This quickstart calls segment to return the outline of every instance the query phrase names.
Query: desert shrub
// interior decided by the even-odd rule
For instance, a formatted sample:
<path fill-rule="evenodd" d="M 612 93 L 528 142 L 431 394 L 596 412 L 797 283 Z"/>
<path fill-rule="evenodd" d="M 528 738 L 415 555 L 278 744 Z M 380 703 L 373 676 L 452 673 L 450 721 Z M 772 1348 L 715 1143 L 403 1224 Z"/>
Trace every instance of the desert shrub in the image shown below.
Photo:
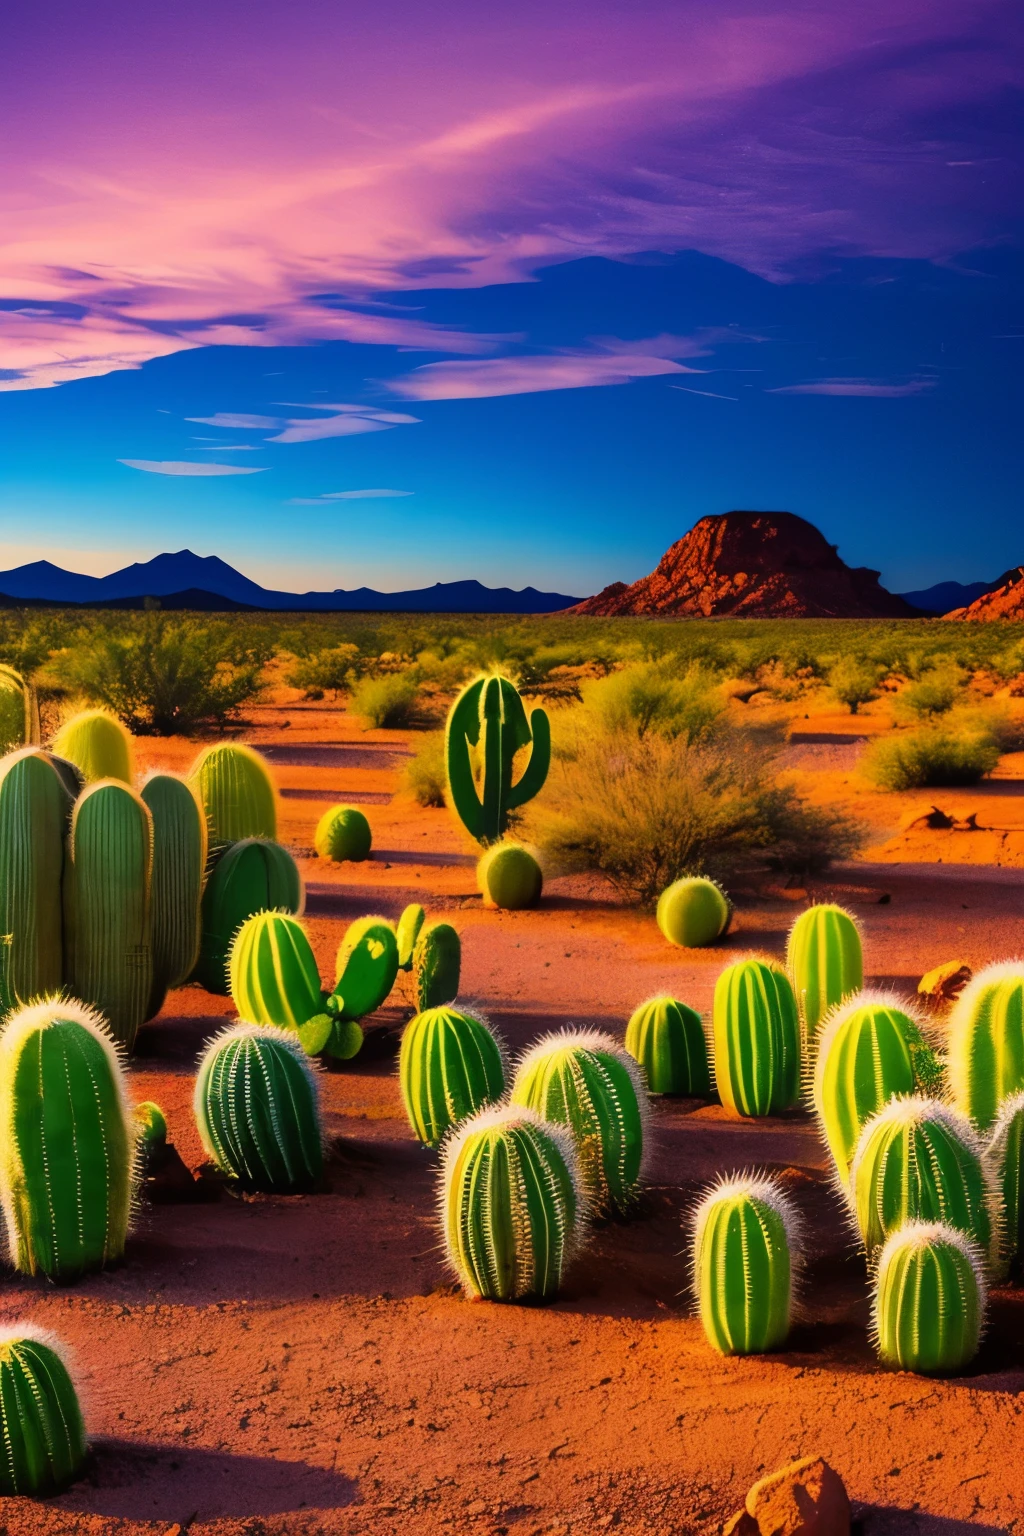
<path fill-rule="evenodd" d="M 364 729 L 379 728 L 402 728 L 414 724 L 417 716 L 418 684 L 414 677 L 400 672 L 365 679 L 356 686 L 349 700 L 349 711 L 363 719 Z"/>
<path fill-rule="evenodd" d="M 646 663 L 629 667 L 583 686 L 582 695 L 586 710 L 609 732 L 631 732 L 643 739 L 650 731 L 668 738 L 682 737 L 688 742 L 702 740 L 711 735 L 724 714 L 727 705 L 715 678 L 697 668 L 692 668 L 682 677 L 675 677 L 658 663 Z"/>
<path fill-rule="evenodd" d="M 405 766 L 402 776 L 402 789 L 420 805 L 426 807 L 443 807 L 446 803 L 445 794 L 447 781 L 443 730 L 426 734 L 418 749 Z"/>
<path fill-rule="evenodd" d="M 966 681 L 965 673 L 957 664 L 948 662 L 920 672 L 916 679 L 905 686 L 897 697 L 896 710 L 901 719 L 924 719 L 948 712 L 963 693 Z"/>
<path fill-rule="evenodd" d="M 856 714 L 861 704 L 866 703 L 876 697 L 879 683 L 879 670 L 877 666 L 851 656 L 840 658 L 828 672 L 828 684 L 838 701 L 849 709 L 850 714 Z"/>
<path fill-rule="evenodd" d="M 299 658 L 287 674 L 286 681 L 292 686 L 304 689 L 309 694 L 337 693 L 350 687 L 355 674 L 355 666 L 359 653 L 358 645 L 350 643 L 343 643 Z"/>
<path fill-rule="evenodd" d="M 964 733 L 989 736 L 997 743 L 1001 753 L 1024 750 L 1024 717 L 1013 712 L 1006 702 L 999 700 L 988 700 L 981 702 L 955 706 L 944 719 L 943 724 L 956 734 Z"/>
<path fill-rule="evenodd" d="M 976 783 L 996 766 L 1000 756 L 1000 746 L 990 731 L 962 729 L 957 732 L 946 726 L 927 726 L 918 730 L 900 733 L 877 740 L 868 749 L 862 763 L 862 772 L 879 787 L 888 790 L 902 790 L 931 786 L 956 786 Z"/>

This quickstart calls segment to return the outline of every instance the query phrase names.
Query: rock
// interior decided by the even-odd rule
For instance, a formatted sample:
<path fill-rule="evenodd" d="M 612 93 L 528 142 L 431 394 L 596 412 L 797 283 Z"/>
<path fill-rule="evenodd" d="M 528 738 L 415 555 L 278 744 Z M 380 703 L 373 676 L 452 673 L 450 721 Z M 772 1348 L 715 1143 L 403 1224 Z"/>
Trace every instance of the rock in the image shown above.
<path fill-rule="evenodd" d="M 722 1536 L 759 1536 L 759 1527 L 757 1522 L 745 1509 L 741 1509 L 727 1521 L 722 1530 Z"/>
<path fill-rule="evenodd" d="M 822 1457 L 805 1457 L 756 1482 L 746 1496 L 746 1512 L 756 1521 L 759 1536 L 849 1536 L 851 1521 L 850 1503 L 842 1480 Z"/>
<path fill-rule="evenodd" d="M 918 995 L 938 1001 L 948 1001 L 954 999 L 971 979 L 973 974 L 971 966 L 964 960 L 953 960 L 931 970 L 922 977 L 917 987 Z"/>
<path fill-rule="evenodd" d="M 1018 620 L 1024 618 L 1024 565 L 1006 571 L 989 589 L 967 606 L 952 611 L 943 617 L 948 620 L 987 621 Z"/>

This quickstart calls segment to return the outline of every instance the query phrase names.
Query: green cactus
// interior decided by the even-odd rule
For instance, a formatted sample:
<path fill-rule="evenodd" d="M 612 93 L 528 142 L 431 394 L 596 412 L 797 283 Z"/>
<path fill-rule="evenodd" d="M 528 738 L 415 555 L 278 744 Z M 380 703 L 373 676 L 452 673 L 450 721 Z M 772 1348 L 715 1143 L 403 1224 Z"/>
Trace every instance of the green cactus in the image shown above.
<path fill-rule="evenodd" d="M 296 1030 L 315 1016 L 324 1013 L 324 1001 L 317 964 L 304 928 L 298 919 L 284 913 L 264 911 L 249 917 L 240 928 L 231 945 L 228 964 L 231 995 L 241 1019 L 246 1022 Z"/>
<path fill-rule="evenodd" d="M 413 1130 L 424 1145 L 437 1146 L 450 1128 L 501 1097 L 505 1088 L 505 1070 L 502 1049 L 484 1021 L 473 1015 L 439 1005 L 422 1011 L 406 1026 L 401 1041 L 399 1069 L 402 1098 Z"/>
<path fill-rule="evenodd" d="M 422 1011 L 453 1003 L 458 994 L 461 972 L 461 941 L 458 933 L 449 923 L 432 923 L 421 931 L 415 948 L 413 966 L 417 1010 Z"/>
<path fill-rule="evenodd" d="M 327 811 L 319 821 L 314 837 L 315 850 L 322 859 L 333 862 L 351 861 L 355 862 L 367 860 L 371 854 L 372 838 L 370 825 L 364 813 L 355 807 L 340 804 Z"/>
<path fill-rule="evenodd" d="M 891 1366 L 925 1374 L 949 1374 L 963 1369 L 976 1355 L 984 1323 L 987 1297 L 984 1270 L 977 1248 L 960 1230 L 945 1224 L 912 1221 L 893 1232 L 882 1249 L 877 1268 L 872 1311 L 872 1329 L 881 1361 Z"/>
<path fill-rule="evenodd" d="M 949 1085 L 953 1104 L 972 1120 L 978 1130 L 986 1133 L 996 1121 L 1002 1100 L 1024 1088 L 1024 961 L 1014 960 L 989 966 L 977 973 L 956 1001 L 949 1019 L 947 1049 Z"/>
<path fill-rule="evenodd" d="M 1000 1235 L 995 1217 L 996 1205 L 989 1175 L 970 1122 L 942 1102 L 916 1095 L 892 1100 L 865 1124 L 856 1148 L 850 1172 L 850 1201 L 870 1263 L 889 1236 L 908 1221 L 944 1221 L 975 1241 L 991 1261 L 997 1254 Z"/>
<path fill-rule="evenodd" d="M 507 831 L 509 814 L 535 796 L 544 785 L 550 762 L 550 730 L 547 715 L 538 707 L 528 719 L 520 696 L 510 679 L 495 675 L 479 677 L 463 690 L 450 709 L 446 725 L 445 750 L 448 782 L 452 805 L 469 833 L 484 846 L 498 841 Z M 515 754 L 532 743 L 530 759 L 517 783 L 511 783 Z M 476 748 L 481 770 L 479 793 L 470 748 Z"/>
<path fill-rule="evenodd" d="M 651 999 L 637 1008 L 630 1019 L 625 1036 L 625 1049 L 642 1066 L 649 1093 L 701 1097 L 711 1093 L 707 1046 L 700 1014 L 672 997 L 660 996 Z"/>
<path fill-rule="evenodd" d="M 668 942 L 684 948 L 705 947 L 712 944 L 726 932 L 730 918 L 730 906 L 727 896 L 716 882 L 701 876 L 686 876 L 675 881 L 662 892 L 657 904 L 656 919 L 660 930 Z"/>
<path fill-rule="evenodd" d="M 101 780 L 87 786 L 74 806 L 63 881 L 66 979 L 72 994 L 100 1010 L 118 1044 L 131 1051 L 138 1028 L 147 1015 L 153 980 L 150 940 L 150 905 L 153 835 L 151 814 L 140 796 L 120 781 Z"/>
<path fill-rule="evenodd" d="M 776 1183 L 767 1177 L 742 1176 L 724 1179 L 707 1192 L 696 1211 L 693 1229 L 692 1270 L 695 1296 L 706 1338 L 723 1355 L 765 1353 L 784 1344 L 790 1329 L 794 1291 L 802 1256 L 801 1226 L 793 1206 Z"/>
<path fill-rule="evenodd" d="M 519 910 L 534 906 L 540 898 L 543 886 L 543 875 L 539 864 L 530 850 L 518 843 L 504 841 L 491 846 L 478 861 L 477 880 L 485 906 L 492 909 Z"/>
<path fill-rule="evenodd" d="M 564 1273 L 581 1244 L 584 1223 L 575 1149 L 568 1133 L 525 1108 L 504 1106 L 486 1110 L 463 1122 L 445 1144 L 443 1171 L 443 1228 L 449 1263 L 468 1297 L 497 1301 L 515 1301 L 530 1297 L 548 1299 L 557 1295 Z"/>
<path fill-rule="evenodd" d="M 75 1000 L 50 999 L 15 1012 L 0 1039 L 0 1189 L 12 1261 L 21 1272 L 65 1281 L 119 1259 L 124 1253 L 131 1207 L 137 1134 L 117 1050 L 98 1013 Z"/>
<path fill-rule="evenodd" d="M 130 785 L 133 778 L 133 745 L 131 735 L 114 715 L 103 709 L 91 709 L 79 713 L 65 723 L 55 737 L 52 746 L 53 752 L 75 764 L 81 771 L 87 784 L 111 778 Z"/>
<path fill-rule="evenodd" d="M 151 940 L 153 980 L 146 1018 L 157 1016 L 168 990 L 182 985 L 190 976 L 198 959 L 202 928 L 202 898 L 207 858 L 207 829 L 204 813 L 189 783 L 171 773 L 155 773 L 144 782 L 140 796 L 149 809 L 153 824 L 153 854 L 151 888 Z"/>
<path fill-rule="evenodd" d="M 1006 1265 L 1019 1260 L 1024 1253 L 1024 1091 L 1004 1100 L 986 1147 L 986 1160 L 1000 1192 L 1004 1217 L 1003 1235 Z"/>
<path fill-rule="evenodd" d="M 859 926 L 851 913 L 834 904 L 817 904 L 809 907 L 794 922 L 789 935 L 787 947 L 787 962 L 808 1041 L 813 1040 L 830 1010 L 863 987 L 863 958 Z"/>
<path fill-rule="evenodd" d="M 282 1194 L 312 1190 L 321 1177 L 323 1162 L 317 1079 L 295 1036 L 275 1028 L 239 1023 L 212 1038 L 200 1063 L 194 1094 L 195 1117 L 203 1146 L 216 1165 L 245 1189 Z"/>
<path fill-rule="evenodd" d="M 11 667 L 0 663 L 0 756 L 24 747 L 32 740 L 32 726 L 31 691 L 22 676 Z"/>
<path fill-rule="evenodd" d="M 20 1323 L 0 1335 L 0 1495 L 38 1497 L 60 1492 L 81 1475 L 87 1452 L 84 1423 L 78 1399 L 60 1344 L 48 1333 Z"/>
<path fill-rule="evenodd" d="M 796 1002 L 790 982 L 782 969 L 770 961 L 750 956 L 723 970 L 715 986 L 713 1008 L 713 1045 L 716 1084 L 723 1104 L 740 1116 L 755 1117 L 777 1114 L 797 1105 L 800 1096 L 801 1052 Z"/>
<path fill-rule="evenodd" d="M 398 947 L 394 929 L 383 917 L 368 916 L 352 923 L 346 931 L 337 954 L 335 990 L 328 1000 L 328 1009 L 342 1021 L 358 1020 L 375 1011 L 386 1000 L 394 984 L 398 967 Z"/>
<path fill-rule="evenodd" d="M 46 753 L 30 747 L 0 760 L 0 1017 L 23 1002 L 61 989 L 64 977 L 61 883 L 64 864 L 64 834 L 73 804 Z"/>
<path fill-rule="evenodd" d="M 300 916 L 304 906 L 304 890 L 300 873 L 292 856 L 278 843 L 260 839 L 245 839 L 223 852 L 214 865 L 207 881 L 202 901 L 202 929 L 199 959 L 193 975 L 209 992 L 225 995 L 229 992 L 228 955 L 234 935 L 245 921 L 257 911 L 278 910 Z"/>
<path fill-rule="evenodd" d="M 165 1146 L 167 1136 L 167 1125 L 165 1115 L 159 1106 L 151 1101 L 143 1101 L 135 1106 L 134 1115 L 134 1123 L 137 1131 L 138 1141 L 143 1149 L 148 1149 Z"/>
<path fill-rule="evenodd" d="M 220 743 L 206 748 L 194 763 L 189 778 L 205 811 L 211 845 L 215 847 L 254 838 L 272 840 L 277 837 L 277 809 L 275 788 L 265 759 L 257 751 L 238 743 Z"/>
<path fill-rule="evenodd" d="M 403 911 L 396 926 L 396 934 L 400 970 L 412 971 L 415 947 L 425 920 L 425 910 L 420 904 L 410 904 Z"/>
<path fill-rule="evenodd" d="M 812 1089 L 813 1105 L 841 1184 L 846 1185 L 854 1152 L 864 1124 L 894 1097 L 918 1093 L 937 1095 L 942 1089 L 943 1065 L 924 1037 L 920 1015 L 886 993 L 867 991 L 852 996 L 831 1015 L 819 1037 Z"/>
<path fill-rule="evenodd" d="M 511 1095 L 511 1103 L 532 1108 L 548 1120 L 568 1126 L 576 1142 L 583 1184 L 594 1210 L 627 1212 L 636 1201 L 642 1177 L 647 1105 L 641 1074 L 633 1058 L 611 1037 L 598 1031 L 564 1031 L 543 1037 L 519 1060 Z"/>

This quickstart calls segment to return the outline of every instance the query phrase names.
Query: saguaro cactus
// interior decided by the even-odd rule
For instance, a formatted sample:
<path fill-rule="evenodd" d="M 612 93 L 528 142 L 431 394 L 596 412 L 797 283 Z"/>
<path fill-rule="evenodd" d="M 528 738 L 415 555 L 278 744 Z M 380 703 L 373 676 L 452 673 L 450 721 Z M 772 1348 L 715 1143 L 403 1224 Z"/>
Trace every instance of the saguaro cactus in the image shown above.
<path fill-rule="evenodd" d="M 277 813 L 275 789 L 266 761 L 257 751 L 238 743 L 219 743 L 205 749 L 198 757 L 189 776 L 206 813 L 211 846 L 219 846 L 252 838 L 275 839 L 277 834 Z"/>
<path fill-rule="evenodd" d="M 122 1257 L 128 1231 L 137 1133 L 116 1048 L 97 1013 L 74 1000 L 53 999 L 24 1008 L 12 1016 L 0 1040 L 0 1190 L 13 1264 L 22 1272 L 66 1280 Z"/>
<path fill-rule="evenodd" d="M 60 1344 L 52 1335 L 21 1323 L 0 1335 L 0 1494 L 7 1496 L 41 1496 L 61 1491 L 81 1474 L 86 1454 L 85 1428 L 77 1396 Z"/>
<path fill-rule="evenodd" d="M 452 706 L 447 719 L 445 747 L 449 789 L 454 808 L 470 834 L 485 846 L 498 841 L 507 830 L 509 813 L 535 796 L 544 785 L 550 762 L 550 729 L 546 713 L 538 707 L 527 717 L 520 695 L 509 679 L 494 675 L 479 677 L 462 691 Z M 513 762 L 517 751 L 533 743 L 528 764 L 517 783 L 512 784 Z M 475 780 L 471 747 L 478 747 L 481 767 L 480 793 Z"/>
<path fill-rule="evenodd" d="M 64 862 L 64 833 L 73 803 L 46 753 L 30 747 L 0 760 L 0 1016 L 24 1001 L 59 990 L 63 981 L 63 926 L 61 884 Z"/>
<path fill-rule="evenodd" d="M 450 1127 L 500 1098 L 506 1088 L 503 1051 L 485 1022 L 474 1015 L 447 1007 L 431 1007 L 419 1013 L 405 1028 L 401 1042 L 399 1068 L 402 1097 L 413 1130 L 424 1144 L 436 1147 Z"/>
<path fill-rule="evenodd" d="M 657 904 L 656 919 L 663 936 L 672 944 L 682 947 L 704 947 L 714 943 L 726 930 L 730 917 L 729 901 L 721 887 L 710 879 L 698 876 L 685 876 L 675 881 L 662 892 Z"/>
<path fill-rule="evenodd" d="M 32 717 L 30 689 L 21 675 L 11 667 L 0 663 L 0 756 L 21 748 L 32 740 L 31 729 Z"/>
<path fill-rule="evenodd" d="M 457 996 L 461 977 L 461 942 L 458 932 L 448 923 L 435 923 L 426 926 L 419 935 L 414 952 L 413 967 L 417 1010 L 438 1008 L 453 1003 Z"/>
<path fill-rule="evenodd" d="M 133 777 L 133 747 L 131 735 L 116 717 L 102 708 L 80 712 L 64 724 L 53 741 L 53 752 L 77 765 L 87 784 L 106 779 L 114 779 L 130 785 Z"/>
<path fill-rule="evenodd" d="M 292 856 L 278 843 L 261 839 L 246 839 L 229 848 L 218 858 L 207 881 L 202 903 L 202 929 L 200 953 L 194 976 L 208 991 L 226 995 L 229 990 L 227 963 L 230 946 L 235 934 L 248 917 L 262 910 L 281 910 L 300 916 L 304 905 L 304 889 L 300 873 Z"/>
<path fill-rule="evenodd" d="M 947 1051 L 949 1084 L 953 1103 L 984 1133 L 995 1123 L 1002 1100 L 1024 1088 L 1024 961 L 1015 960 L 986 967 L 976 974 L 955 1003 L 949 1022 Z"/>
<path fill-rule="evenodd" d="M 203 1145 L 214 1162 L 244 1188 L 269 1193 L 294 1193 L 311 1189 L 323 1173 L 317 1079 L 296 1038 L 278 1029 L 241 1023 L 213 1037 L 201 1061 L 194 1094 L 195 1117 Z"/>
<path fill-rule="evenodd" d="M 851 913 L 834 904 L 817 904 L 809 907 L 794 922 L 788 938 L 787 962 L 808 1040 L 813 1040 L 830 1010 L 861 989 L 863 984 L 863 958 L 859 926 Z"/>
<path fill-rule="evenodd" d="M 696 1210 L 693 1229 L 692 1270 L 695 1295 L 706 1337 L 716 1350 L 725 1355 L 761 1353 L 779 1347 L 789 1334 L 795 1280 L 802 1256 L 801 1228 L 796 1212 L 777 1184 L 767 1177 L 742 1177 L 724 1179 L 709 1190 Z"/>
<path fill-rule="evenodd" d="M 686 1005 L 670 997 L 660 996 L 651 999 L 636 1009 L 628 1023 L 625 1039 L 625 1049 L 642 1067 L 649 1093 L 700 1097 L 710 1093 L 710 1076 L 706 1041 L 700 1015 Z"/>
<path fill-rule="evenodd" d="M 986 1160 L 995 1179 L 1001 1196 L 1004 1216 L 1003 1239 L 1007 1266 L 1024 1252 L 1024 1091 L 1004 1100 L 986 1148 Z"/>
<path fill-rule="evenodd" d="M 324 1014 L 324 1001 L 316 961 L 303 926 L 297 918 L 278 912 L 260 912 L 247 919 L 234 939 L 229 954 L 230 991 L 241 1019 L 247 1022 L 297 1030 L 315 1015 Z"/>
<path fill-rule="evenodd" d="M 449 1263 L 467 1295 L 495 1301 L 514 1301 L 527 1297 L 550 1298 L 557 1294 L 564 1273 L 580 1244 L 584 1211 L 579 1192 L 576 1153 L 571 1137 L 562 1129 L 541 1120 L 540 1116 L 523 1107 L 488 1109 L 464 1122 L 445 1145 L 443 1173 L 443 1228 Z"/>
<path fill-rule="evenodd" d="M 202 929 L 201 906 L 207 859 L 207 830 L 205 816 L 190 784 L 171 773 L 154 773 L 143 784 L 140 795 L 151 813 L 153 828 L 153 854 L 151 888 L 151 941 L 153 981 L 146 1017 L 156 1016 L 169 989 L 182 985 L 192 973 L 198 959 Z"/>
<path fill-rule="evenodd" d="M 962 1232 L 946 1224 L 912 1221 L 896 1230 L 882 1248 L 877 1270 L 872 1313 L 873 1330 L 880 1359 L 891 1366 L 927 1374 L 956 1372 L 968 1364 L 976 1354 L 984 1322 L 987 1297 L 984 1270 L 978 1249 Z"/>
<path fill-rule="evenodd" d="M 716 1083 L 723 1103 L 736 1114 L 752 1117 L 776 1114 L 793 1107 L 799 1101 L 801 1064 L 800 1036 L 795 997 L 786 974 L 772 962 L 752 956 L 724 969 L 716 983 L 713 1005 L 713 1040 Z"/>

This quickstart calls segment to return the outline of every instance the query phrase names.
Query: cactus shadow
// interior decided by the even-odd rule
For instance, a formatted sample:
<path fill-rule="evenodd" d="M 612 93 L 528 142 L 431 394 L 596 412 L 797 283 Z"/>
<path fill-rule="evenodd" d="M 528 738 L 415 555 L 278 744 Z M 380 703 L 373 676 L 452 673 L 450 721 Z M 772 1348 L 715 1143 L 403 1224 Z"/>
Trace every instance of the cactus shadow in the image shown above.
<path fill-rule="evenodd" d="M 1005 1536 L 1005 1528 L 970 1520 L 960 1520 L 932 1514 L 919 1510 L 911 1510 L 879 1505 L 860 1505 L 853 1529 L 865 1536 Z"/>

